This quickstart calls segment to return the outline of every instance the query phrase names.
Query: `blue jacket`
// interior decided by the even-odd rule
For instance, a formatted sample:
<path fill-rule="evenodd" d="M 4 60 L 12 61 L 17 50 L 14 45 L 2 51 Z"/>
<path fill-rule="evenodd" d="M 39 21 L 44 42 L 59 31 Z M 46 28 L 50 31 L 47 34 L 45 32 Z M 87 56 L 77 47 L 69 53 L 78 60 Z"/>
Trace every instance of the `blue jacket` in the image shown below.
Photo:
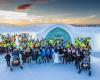
<path fill-rule="evenodd" d="M 46 54 L 46 50 L 42 48 L 41 52 L 42 56 L 45 56 Z"/>

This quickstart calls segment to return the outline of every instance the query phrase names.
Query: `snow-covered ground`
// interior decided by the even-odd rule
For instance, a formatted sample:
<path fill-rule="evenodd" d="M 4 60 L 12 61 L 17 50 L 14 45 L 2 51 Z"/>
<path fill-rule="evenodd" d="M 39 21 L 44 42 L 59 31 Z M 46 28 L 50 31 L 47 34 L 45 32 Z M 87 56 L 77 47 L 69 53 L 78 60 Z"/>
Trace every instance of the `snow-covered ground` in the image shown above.
<path fill-rule="evenodd" d="M 14 70 L 12 73 L 6 65 L 5 61 L 3 57 L 4 56 L 0 56 L 0 80 L 100 80 L 100 56 L 98 55 L 94 55 L 94 53 L 91 57 L 92 70 L 91 68 L 92 73 L 91 77 L 89 77 L 87 72 L 83 72 L 80 74 L 79 75 L 74 65 L 72 64 L 55 64 L 51 63 L 43 64 L 37 64 L 33 63 L 29 64 L 25 64 L 23 65 L 24 69 L 22 70 L 19 68 L 18 67 L 14 68 Z"/>

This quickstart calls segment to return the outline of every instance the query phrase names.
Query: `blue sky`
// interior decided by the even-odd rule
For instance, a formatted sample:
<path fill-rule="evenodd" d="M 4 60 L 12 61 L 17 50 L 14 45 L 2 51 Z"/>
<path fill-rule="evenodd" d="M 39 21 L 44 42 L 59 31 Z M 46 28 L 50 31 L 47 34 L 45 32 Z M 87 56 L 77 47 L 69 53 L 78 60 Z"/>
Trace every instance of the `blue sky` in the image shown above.
<path fill-rule="evenodd" d="M 25 11 L 25 12 L 35 15 L 39 16 L 43 16 L 51 18 L 59 18 L 63 19 L 61 18 L 65 19 L 74 18 L 78 18 L 91 17 L 91 16 L 96 19 L 100 19 L 100 0 L 0 0 L 0 10 L 12 11 L 16 11 L 16 7 L 22 4 L 26 3 L 30 3 L 32 4 L 32 8 L 29 10 Z"/>

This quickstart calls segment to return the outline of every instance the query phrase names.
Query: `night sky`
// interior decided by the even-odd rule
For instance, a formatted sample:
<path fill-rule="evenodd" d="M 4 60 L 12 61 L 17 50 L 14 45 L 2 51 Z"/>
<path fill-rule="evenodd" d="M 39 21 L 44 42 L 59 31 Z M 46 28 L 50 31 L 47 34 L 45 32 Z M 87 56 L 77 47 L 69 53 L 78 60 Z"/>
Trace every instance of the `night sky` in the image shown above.
<path fill-rule="evenodd" d="M 27 13 L 39 16 L 43 16 L 51 18 L 56 18 L 65 19 L 80 18 L 89 17 L 97 19 L 100 19 L 100 0 L 0 0 L 0 10 L 11 11 L 16 11 L 16 7 L 22 4 L 27 4 L 25 3 L 32 4 L 32 8 L 26 11 L 22 11 L 24 12 L 28 12 Z"/>

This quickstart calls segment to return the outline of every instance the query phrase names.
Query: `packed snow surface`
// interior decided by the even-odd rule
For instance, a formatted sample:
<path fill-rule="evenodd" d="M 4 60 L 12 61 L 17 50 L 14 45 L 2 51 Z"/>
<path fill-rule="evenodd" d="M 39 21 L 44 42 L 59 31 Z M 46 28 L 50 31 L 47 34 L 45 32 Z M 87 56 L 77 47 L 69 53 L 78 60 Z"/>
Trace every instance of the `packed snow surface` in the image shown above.
<path fill-rule="evenodd" d="M 75 68 L 74 64 L 57 64 L 51 63 L 41 64 L 37 64 L 34 62 L 33 62 L 29 64 L 27 63 L 23 65 L 24 69 L 22 71 L 19 67 L 15 67 L 14 70 L 15 71 L 10 71 L 10 69 L 6 66 L 6 62 L 5 61 L 4 56 L 1 55 L 0 58 L 0 80 L 100 80 L 100 56 L 98 52 L 97 54 L 99 55 L 94 55 L 94 53 L 91 57 L 91 63 L 92 69 L 91 67 L 92 75 L 90 76 L 88 76 L 88 72 L 84 71 L 80 74 L 79 74 L 77 69 Z"/>

